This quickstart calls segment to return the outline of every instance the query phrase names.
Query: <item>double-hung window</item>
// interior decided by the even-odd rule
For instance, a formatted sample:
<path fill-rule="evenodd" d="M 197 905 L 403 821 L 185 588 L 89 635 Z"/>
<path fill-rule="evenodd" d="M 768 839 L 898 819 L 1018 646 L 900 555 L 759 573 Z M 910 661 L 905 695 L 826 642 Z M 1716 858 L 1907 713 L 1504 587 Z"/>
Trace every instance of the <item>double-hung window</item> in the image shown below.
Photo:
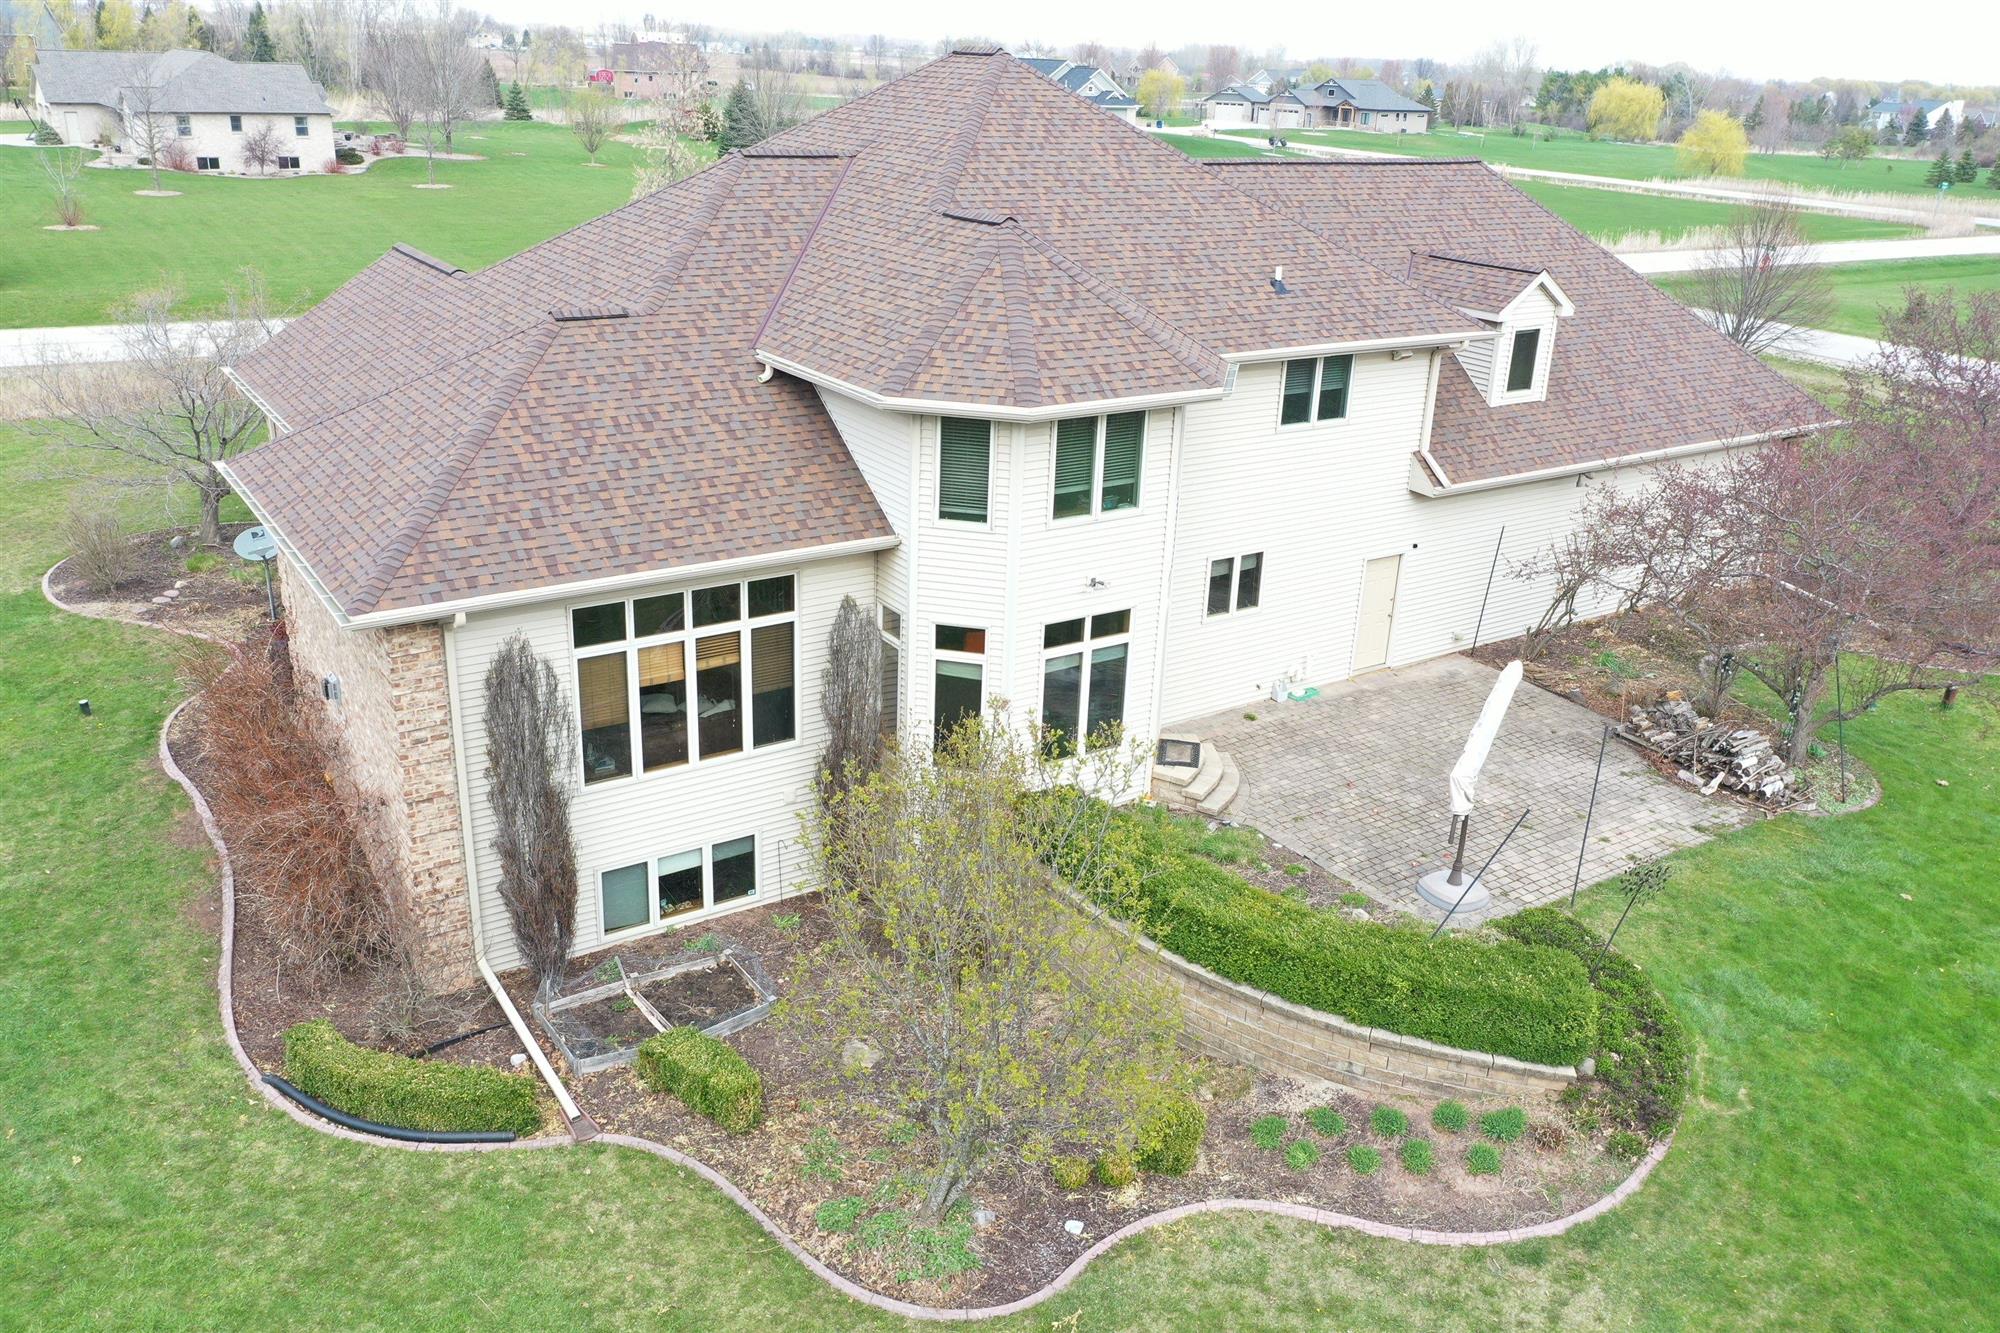
<path fill-rule="evenodd" d="M 191 115 L 178 113 L 175 117 L 175 132 L 178 137 L 192 137 Z"/>
<path fill-rule="evenodd" d="M 309 133 L 307 116 L 297 114 L 294 118 L 294 132 L 296 137 L 308 137 Z"/>
<path fill-rule="evenodd" d="M 1506 389 L 1508 393 L 1526 392 L 1534 388 L 1541 329 L 1529 328 L 1516 331 L 1512 340 Z"/>
<path fill-rule="evenodd" d="M 1096 417 L 1066 419 L 1057 422 L 1052 517 L 1063 519 L 1138 507 L 1144 451 L 1146 413 L 1137 411 Z"/>
<path fill-rule="evenodd" d="M 940 419 L 939 448 L 938 519 L 946 521 L 984 524 L 988 518 L 991 458 L 991 423 L 987 421 L 946 417 Z"/>
<path fill-rule="evenodd" d="M 755 897 L 757 876 L 755 837 L 747 836 L 703 847 L 697 846 L 600 872 L 600 927 L 604 936 L 641 928 Z"/>
<path fill-rule="evenodd" d="M 795 579 L 786 575 L 572 608 L 571 615 L 584 784 L 668 769 L 795 739 L 797 732 L 797 639 Z"/>
<path fill-rule="evenodd" d="M 984 706 L 983 671 L 986 636 L 985 629 L 958 625 L 938 624 L 934 631 L 933 722 L 934 740 L 941 745 L 967 720 L 979 717 Z"/>
<path fill-rule="evenodd" d="M 241 133 L 243 129 L 242 115 L 238 114 L 231 114 L 229 117 L 229 126 L 232 133 Z"/>
<path fill-rule="evenodd" d="M 1354 358 L 1351 354 L 1287 361 L 1284 367 L 1280 425 L 1343 419 L 1347 416 Z"/>
<path fill-rule="evenodd" d="M 1249 610 L 1259 605 L 1261 594 L 1262 552 L 1211 560 L 1205 607 L 1206 615 L 1212 617 Z"/>
<path fill-rule="evenodd" d="M 1079 736 L 1092 748 L 1116 744 L 1123 723 L 1130 640 L 1131 611 L 1119 610 L 1045 625 L 1043 659 L 1042 742 L 1045 752 L 1056 758 L 1075 753 Z"/>

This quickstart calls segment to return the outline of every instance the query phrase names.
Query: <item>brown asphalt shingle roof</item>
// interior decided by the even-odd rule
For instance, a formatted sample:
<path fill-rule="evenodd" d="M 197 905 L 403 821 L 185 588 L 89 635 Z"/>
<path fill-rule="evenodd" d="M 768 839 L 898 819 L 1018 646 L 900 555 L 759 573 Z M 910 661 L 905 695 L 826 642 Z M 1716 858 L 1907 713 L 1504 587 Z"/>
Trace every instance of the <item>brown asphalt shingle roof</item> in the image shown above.
<path fill-rule="evenodd" d="M 953 407 L 1042 408 L 1222 387 L 1230 354 L 1389 340 L 1456 341 L 1485 331 L 1462 311 L 1546 267 L 1579 307 L 1559 332 L 1549 403 L 1488 409 L 1460 373 L 1441 386 L 1433 452 L 1455 481 L 1737 434 L 1782 424 L 1802 396 L 1482 167 L 1451 163 L 1280 163 L 1219 171 L 1090 106 L 1005 54 L 955 53 L 678 184 L 473 275 L 398 246 L 240 365 L 238 375 L 290 432 L 231 465 L 232 475 L 351 615 L 890 535 L 887 524 L 811 387 L 784 374 L 759 383 L 761 357 L 886 398 Z"/>

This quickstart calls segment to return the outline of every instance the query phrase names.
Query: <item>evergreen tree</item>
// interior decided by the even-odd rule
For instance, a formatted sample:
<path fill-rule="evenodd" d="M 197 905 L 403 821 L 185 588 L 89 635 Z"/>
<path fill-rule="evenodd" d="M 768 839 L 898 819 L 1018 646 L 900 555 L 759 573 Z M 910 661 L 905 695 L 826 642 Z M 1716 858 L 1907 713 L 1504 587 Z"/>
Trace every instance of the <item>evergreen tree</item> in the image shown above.
<path fill-rule="evenodd" d="M 762 114 L 747 83 L 739 79 L 730 91 L 724 107 L 721 145 L 725 150 L 745 148 L 760 142 L 768 133 Z"/>
<path fill-rule="evenodd" d="M 1949 155 L 1941 151 L 1924 177 L 1926 186 L 1934 188 L 1953 180 L 1954 172 Z"/>
<path fill-rule="evenodd" d="M 2000 192 L 2000 161 L 1996 161 L 1994 165 L 1989 171 L 1986 183 L 1989 188 Z"/>
<path fill-rule="evenodd" d="M 213 32 L 196 9 L 190 7 L 187 12 L 187 24 L 185 44 L 190 49 L 214 52 L 215 47 Z"/>
<path fill-rule="evenodd" d="M 1927 113 L 1919 108 L 1909 121 L 1904 138 L 1905 143 L 1912 146 L 1926 142 L 1929 136 L 1929 125 Z"/>
<path fill-rule="evenodd" d="M 512 121 L 528 121 L 533 119 L 531 108 L 520 84 L 516 81 L 508 88 L 504 105 L 504 119 Z"/>
<path fill-rule="evenodd" d="M 257 0 L 252 9 L 246 25 L 244 40 L 244 55 L 248 60 L 258 62 L 273 62 L 276 58 L 275 44 L 271 35 L 267 16 L 261 0 Z"/>
<path fill-rule="evenodd" d="M 1746 133 L 1753 135 L 1761 128 L 1765 117 L 1765 97 L 1760 93 L 1751 111 L 1743 118 L 1743 127 Z"/>
<path fill-rule="evenodd" d="M 1931 130 L 1931 140 L 1941 145 L 1949 145 L 1954 138 L 1955 126 L 1950 110 L 1941 110 Z"/>
<path fill-rule="evenodd" d="M 1971 148 L 1962 151 L 1954 173 L 1955 183 L 1966 184 L 1972 183 L 1977 179 L 1978 172 Z"/>
<path fill-rule="evenodd" d="M 480 93 L 481 107 L 504 107 L 504 102 L 496 76 L 489 62 L 482 62 L 480 79 L 481 83 Z"/>

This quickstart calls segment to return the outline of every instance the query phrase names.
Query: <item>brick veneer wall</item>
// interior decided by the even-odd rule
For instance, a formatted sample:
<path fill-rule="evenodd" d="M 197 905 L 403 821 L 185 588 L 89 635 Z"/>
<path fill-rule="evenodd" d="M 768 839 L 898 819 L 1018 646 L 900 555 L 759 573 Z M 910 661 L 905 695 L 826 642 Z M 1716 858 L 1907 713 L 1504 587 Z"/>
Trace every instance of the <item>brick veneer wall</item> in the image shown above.
<path fill-rule="evenodd" d="M 1403 1035 L 1357 1025 L 1218 976 L 1142 937 L 1135 967 L 1139 973 L 1176 991 L 1181 1001 L 1184 1043 L 1202 1054 L 1285 1076 L 1321 1079 L 1371 1095 L 1504 1097 L 1520 1098 L 1557 1093 L 1577 1080 L 1578 1069 L 1530 1064 L 1499 1055 L 1462 1050 Z M 1096 914 L 1110 929 L 1124 929 Z"/>
<path fill-rule="evenodd" d="M 340 700 L 321 703 L 341 743 L 342 771 L 336 775 L 343 796 L 368 822 L 366 845 L 375 874 L 387 889 L 401 894 L 411 909 L 420 965 L 432 984 L 451 989 L 476 982 L 441 625 L 434 623 L 345 631 L 290 566 L 280 563 L 281 590 L 297 685 L 311 707 L 322 700 L 321 679 L 331 674 L 340 680 Z"/>

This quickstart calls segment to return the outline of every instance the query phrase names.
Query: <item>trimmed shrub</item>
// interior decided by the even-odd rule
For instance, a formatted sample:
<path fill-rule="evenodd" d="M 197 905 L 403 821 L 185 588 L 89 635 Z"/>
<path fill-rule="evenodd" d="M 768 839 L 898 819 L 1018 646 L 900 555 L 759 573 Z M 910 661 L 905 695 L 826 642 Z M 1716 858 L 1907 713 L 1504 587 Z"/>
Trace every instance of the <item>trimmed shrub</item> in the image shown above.
<path fill-rule="evenodd" d="M 1281 1146 L 1288 1123 L 1285 1117 L 1277 1115 L 1267 1115 L 1252 1123 L 1249 1133 L 1253 1145 L 1266 1150 L 1276 1150 Z"/>
<path fill-rule="evenodd" d="M 759 1124 L 764 1106 L 761 1078 L 740 1054 L 725 1043 L 692 1027 L 673 1027 L 641 1043 L 636 1056 L 635 1073 L 649 1090 L 671 1092 L 696 1113 L 706 1116 L 731 1133 L 745 1133 Z"/>
<path fill-rule="evenodd" d="M 1480 1130 L 1485 1136 L 1498 1142 L 1510 1143 L 1520 1139 L 1526 1128 L 1525 1112 L 1520 1107 L 1510 1107 L 1482 1115 L 1479 1119 Z"/>
<path fill-rule="evenodd" d="M 1099 1156 L 1095 1165 L 1095 1177 L 1100 1184 L 1110 1188 L 1121 1188 L 1132 1183 L 1137 1177 L 1138 1171 L 1131 1154 L 1121 1151 L 1108 1151 Z"/>
<path fill-rule="evenodd" d="M 1415 1175 L 1426 1175 L 1432 1170 L 1435 1160 L 1434 1147 L 1430 1141 L 1411 1137 L 1400 1145 L 1399 1156 L 1404 1169 Z"/>
<path fill-rule="evenodd" d="M 1346 1131 L 1347 1125 L 1344 1116 L 1330 1107 L 1318 1107 L 1306 1112 L 1306 1119 L 1313 1129 L 1323 1136 L 1330 1138 L 1337 1137 Z"/>
<path fill-rule="evenodd" d="M 1284 1159 L 1289 1168 L 1299 1171 L 1306 1170 L 1317 1164 L 1321 1156 L 1321 1152 L 1317 1144 L 1306 1138 L 1297 1138 L 1285 1146 Z"/>
<path fill-rule="evenodd" d="M 363 164 L 364 156 L 359 150 L 347 145 L 341 145 L 336 148 L 335 157 L 338 162 L 346 166 L 357 166 Z"/>
<path fill-rule="evenodd" d="M 1206 1114 L 1199 1102 L 1190 1095 L 1175 1093 L 1161 1097 L 1142 1110 L 1135 1137 L 1134 1157 L 1137 1167 L 1149 1173 L 1173 1176 L 1184 1175 L 1194 1168 L 1206 1127 Z"/>
<path fill-rule="evenodd" d="M 1470 1123 L 1469 1113 L 1463 1103 L 1455 1100 L 1447 1100 L 1439 1103 L 1434 1109 L 1431 1118 L 1433 1126 L 1444 1132 L 1455 1133 L 1463 1132 Z"/>
<path fill-rule="evenodd" d="M 1089 1186 L 1092 1176 L 1092 1162 L 1086 1157 L 1069 1155 L 1056 1157 L 1050 1161 L 1051 1174 L 1057 1185 L 1067 1191 L 1081 1190 Z"/>
<path fill-rule="evenodd" d="M 1466 1168 L 1470 1175 L 1485 1175 L 1496 1174 L 1500 1171 L 1501 1159 L 1498 1150 L 1488 1143 L 1476 1143 L 1467 1151 Z"/>
<path fill-rule="evenodd" d="M 867 1201 L 862 1195 L 835 1197 L 826 1201 L 817 1208 L 814 1215 L 815 1223 L 821 1230 L 832 1233 L 845 1233 L 855 1230 L 862 1212 L 867 1208 Z"/>
<path fill-rule="evenodd" d="M 1353 921 L 1262 890 L 1199 854 L 1191 833 L 1155 811 L 1120 812 L 1132 835 L 1115 840 L 1123 864 L 1104 876 L 1103 906 L 1138 922 L 1143 932 L 1167 949 L 1219 975 L 1352 1022 L 1459 1047 L 1540 1063 L 1571 1064 L 1593 1050 L 1596 1037 L 1596 996 L 1583 962 L 1565 950 L 1507 940 L 1452 936 L 1431 944 L 1422 928 Z"/>
<path fill-rule="evenodd" d="M 1595 987 L 1598 993 L 1597 1070 L 1591 1085 L 1612 1120 L 1655 1139 L 1674 1127 L 1690 1091 L 1692 1046 L 1684 1027 L 1643 970 L 1623 955 L 1613 951 L 1596 960 L 1603 938 L 1555 908 L 1534 908 L 1494 923 L 1502 933 L 1525 944 L 1564 950 L 1587 965 L 1596 961 Z"/>
<path fill-rule="evenodd" d="M 1377 1106 L 1371 1114 L 1370 1121 L 1370 1129 L 1378 1136 L 1389 1138 L 1400 1137 L 1408 1132 L 1408 1116 L 1398 1108 L 1387 1106 Z"/>
<path fill-rule="evenodd" d="M 1647 1152 L 1647 1141 L 1640 1134 L 1627 1130 L 1613 1131 L 1606 1142 L 1606 1150 L 1612 1155 L 1628 1161 L 1636 1161 Z"/>
<path fill-rule="evenodd" d="M 292 1027 L 284 1036 L 285 1077 L 302 1091 L 335 1108 L 362 1119 L 399 1128 L 447 1132 L 511 1132 L 531 1135 L 541 1123 L 533 1076 L 483 1067 L 415 1059 L 361 1047 L 346 1040 L 328 1020 L 318 1019 Z"/>
<path fill-rule="evenodd" d="M 1380 1150 L 1368 1145 L 1354 1145 L 1347 1151 L 1347 1159 L 1350 1166 L 1358 1174 L 1369 1175 L 1375 1172 L 1381 1165 L 1383 1159 Z"/>

